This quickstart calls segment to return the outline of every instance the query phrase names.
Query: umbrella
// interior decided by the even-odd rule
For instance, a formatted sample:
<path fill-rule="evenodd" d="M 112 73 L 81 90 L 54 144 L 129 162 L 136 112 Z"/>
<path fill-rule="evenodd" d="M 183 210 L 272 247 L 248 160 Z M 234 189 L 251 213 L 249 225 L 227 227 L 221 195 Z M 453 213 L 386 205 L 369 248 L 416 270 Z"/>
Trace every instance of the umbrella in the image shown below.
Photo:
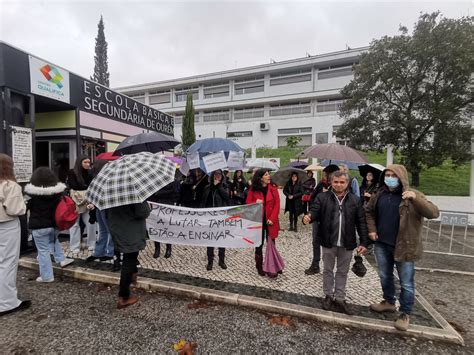
<path fill-rule="evenodd" d="M 360 164 L 368 163 L 368 161 L 362 153 L 354 149 L 347 146 L 334 143 L 328 144 L 316 144 L 304 150 L 300 155 L 301 157 L 308 158 L 312 158 L 325 159 L 330 160 L 329 164 L 334 160 L 356 163 L 362 163 Z"/>
<path fill-rule="evenodd" d="M 129 204 L 140 203 L 174 180 L 175 172 L 175 164 L 161 155 L 148 152 L 144 152 L 135 154 L 126 155 L 117 160 L 108 163 L 92 181 L 86 193 L 86 199 L 101 210 Z"/>
<path fill-rule="evenodd" d="M 302 182 L 306 181 L 308 178 L 306 171 L 299 169 L 290 167 L 286 167 L 277 171 L 272 177 L 272 181 L 276 184 L 280 186 L 282 186 L 286 184 L 290 179 L 293 173 L 297 173 L 299 181 Z"/>
<path fill-rule="evenodd" d="M 121 157 L 113 155 L 115 153 L 111 152 L 104 152 L 106 153 L 102 153 L 96 156 L 95 160 L 102 160 L 113 161 L 118 159 Z"/>
<path fill-rule="evenodd" d="M 279 168 L 276 164 L 266 159 L 262 158 L 252 159 L 247 165 L 248 169 L 251 170 L 255 168 L 262 168 L 274 171 L 278 170 Z"/>
<path fill-rule="evenodd" d="M 183 159 L 179 157 L 171 156 L 166 156 L 167 160 L 168 159 L 174 163 L 179 166 L 181 166 L 181 165 L 183 161 Z"/>
<path fill-rule="evenodd" d="M 324 169 L 324 167 L 320 165 L 316 164 L 318 163 L 314 163 L 310 165 L 309 165 L 305 168 L 303 169 L 306 171 L 320 171 Z"/>
<path fill-rule="evenodd" d="M 142 133 L 132 136 L 128 137 L 122 141 L 116 149 L 113 155 L 135 154 L 133 153 L 146 152 L 157 153 L 166 150 L 173 149 L 177 145 L 181 143 L 173 137 L 161 133 L 155 132 L 149 132 L 147 133 Z"/>
<path fill-rule="evenodd" d="M 357 170 L 359 165 L 363 164 L 361 163 L 356 163 L 348 161 L 342 160 L 323 160 L 319 163 L 323 166 L 333 165 L 337 165 L 344 164 L 348 166 L 348 169 L 353 170 Z"/>
<path fill-rule="evenodd" d="M 385 168 L 383 165 L 377 164 L 366 164 L 364 165 L 360 165 L 358 168 L 361 176 L 365 178 L 368 172 L 372 172 L 374 176 L 374 180 L 376 183 L 379 179 L 380 175 Z"/>
<path fill-rule="evenodd" d="M 233 141 L 223 138 L 208 138 L 199 140 L 194 143 L 188 148 L 186 152 L 187 154 L 194 153 L 199 153 L 201 157 L 211 153 L 216 153 L 222 151 L 226 153 L 233 151 L 239 152 L 240 151 L 244 151 L 240 146 Z"/>
<path fill-rule="evenodd" d="M 339 170 L 339 169 L 338 165 L 332 164 L 328 165 L 323 169 L 323 172 L 328 173 L 332 173 Z"/>
<path fill-rule="evenodd" d="M 309 164 L 307 162 L 301 161 L 297 160 L 299 161 L 294 161 L 289 163 L 287 166 L 287 167 L 291 167 L 301 169 L 305 169 Z"/>

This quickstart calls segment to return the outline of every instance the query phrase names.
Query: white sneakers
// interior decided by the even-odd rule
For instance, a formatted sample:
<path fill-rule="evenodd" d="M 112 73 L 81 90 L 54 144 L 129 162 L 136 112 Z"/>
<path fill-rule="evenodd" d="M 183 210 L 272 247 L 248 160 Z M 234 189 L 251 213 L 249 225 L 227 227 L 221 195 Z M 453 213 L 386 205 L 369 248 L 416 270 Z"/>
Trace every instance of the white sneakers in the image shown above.
<path fill-rule="evenodd" d="M 74 259 L 70 258 L 65 258 L 64 260 L 59 263 L 62 268 L 63 268 L 69 265 L 74 262 Z"/>
<path fill-rule="evenodd" d="M 50 279 L 46 280 L 42 279 L 41 277 L 37 277 L 36 280 L 37 282 L 46 283 L 50 283 L 54 281 L 54 277 Z"/>

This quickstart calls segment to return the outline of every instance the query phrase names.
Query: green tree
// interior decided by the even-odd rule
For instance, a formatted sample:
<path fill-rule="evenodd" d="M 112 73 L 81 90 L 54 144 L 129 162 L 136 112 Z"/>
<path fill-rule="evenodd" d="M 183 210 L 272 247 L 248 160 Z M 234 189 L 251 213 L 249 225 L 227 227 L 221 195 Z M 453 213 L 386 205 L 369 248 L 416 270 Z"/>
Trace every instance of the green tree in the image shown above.
<path fill-rule="evenodd" d="M 288 148 L 293 149 L 297 147 L 300 142 L 301 142 L 302 138 L 298 136 L 290 136 L 285 139 Z"/>
<path fill-rule="evenodd" d="M 421 15 L 414 28 L 413 35 L 409 35 L 406 27 L 400 27 L 400 35 L 392 37 L 386 36 L 372 42 L 368 51 L 361 56 L 360 64 L 354 67 L 354 78 L 341 92 L 348 99 L 341 108 L 340 113 L 345 122 L 338 132 L 338 136 L 349 139 L 351 145 L 361 149 L 368 148 L 380 151 L 391 143 L 402 155 L 402 162 L 412 174 L 412 185 L 419 186 L 419 174 L 423 166 L 432 167 L 441 165 L 444 160 L 451 159 L 457 166 L 471 158 L 470 143 L 472 134 L 471 119 L 473 108 L 474 36 L 473 16 L 459 19 L 442 18 L 439 13 Z"/>
<path fill-rule="evenodd" d="M 98 24 L 98 33 L 96 38 L 95 51 L 94 62 L 95 60 L 94 73 L 91 77 L 91 81 L 92 80 L 109 88 L 108 58 L 107 55 L 107 48 L 108 44 L 105 38 L 103 18 L 102 15 Z"/>
<path fill-rule="evenodd" d="M 193 105 L 193 97 L 191 92 L 188 92 L 186 106 L 182 121 L 182 138 L 183 152 L 185 152 L 187 148 L 191 145 L 196 141 L 195 128 L 195 113 Z"/>

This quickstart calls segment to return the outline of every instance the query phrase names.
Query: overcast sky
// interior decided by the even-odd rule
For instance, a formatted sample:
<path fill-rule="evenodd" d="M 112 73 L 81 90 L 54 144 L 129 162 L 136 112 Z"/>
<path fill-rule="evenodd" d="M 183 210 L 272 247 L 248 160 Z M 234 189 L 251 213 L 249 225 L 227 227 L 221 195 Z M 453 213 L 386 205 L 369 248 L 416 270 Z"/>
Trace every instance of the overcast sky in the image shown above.
<path fill-rule="evenodd" d="M 457 18 L 474 14 L 473 1 L 318 1 L 152 1 L 88 1 L 72 0 L 40 1 L 0 0 L 0 39 L 87 78 L 93 73 L 95 40 L 100 14 L 104 17 L 106 39 L 108 43 L 110 86 L 115 87 L 146 83 L 268 63 L 271 59 L 278 61 L 341 50 L 350 47 L 368 46 L 373 38 L 397 34 L 400 23 L 412 29 L 420 13 L 440 10 L 446 17 Z"/>

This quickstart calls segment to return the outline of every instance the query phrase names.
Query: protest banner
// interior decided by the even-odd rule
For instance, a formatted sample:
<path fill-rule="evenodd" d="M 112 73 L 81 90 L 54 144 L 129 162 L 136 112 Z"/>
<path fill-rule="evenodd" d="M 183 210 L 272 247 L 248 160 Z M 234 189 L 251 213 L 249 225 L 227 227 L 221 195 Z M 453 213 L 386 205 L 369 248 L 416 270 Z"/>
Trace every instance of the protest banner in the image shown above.
<path fill-rule="evenodd" d="M 148 233 L 151 240 L 164 243 L 208 247 L 242 248 L 254 248 L 260 246 L 262 241 L 262 204 L 252 204 L 237 206 L 215 208 L 195 209 L 154 203 L 150 203 L 152 207 L 152 211 L 146 222 Z"/>
<path fill-rule="evenodd" d="M 222 150 L 221 152 L 210 154 L 202 158 L 206 172 L 206 173 L 210 173 L 216 170 L 221 169 L 226 169 L 227 167 L 227 163 L 224 152 Z"/>
<path fill-rule="evenodd" d="M 195 169 L 200 167 L 199 157 L 199 153 L 190 153 L 192 154 L 187 154 L 186 159 L 187 162 L 190 169 Z"/>
<path fill-rule="evenodd" d="M 242 151 L 243 152 L 230 151 L 229 154 L 227 161 L 227 165 L 230 170 L 242 170 L 245 165 L 244 158 L 244 154 L 246 154 Z"/>

